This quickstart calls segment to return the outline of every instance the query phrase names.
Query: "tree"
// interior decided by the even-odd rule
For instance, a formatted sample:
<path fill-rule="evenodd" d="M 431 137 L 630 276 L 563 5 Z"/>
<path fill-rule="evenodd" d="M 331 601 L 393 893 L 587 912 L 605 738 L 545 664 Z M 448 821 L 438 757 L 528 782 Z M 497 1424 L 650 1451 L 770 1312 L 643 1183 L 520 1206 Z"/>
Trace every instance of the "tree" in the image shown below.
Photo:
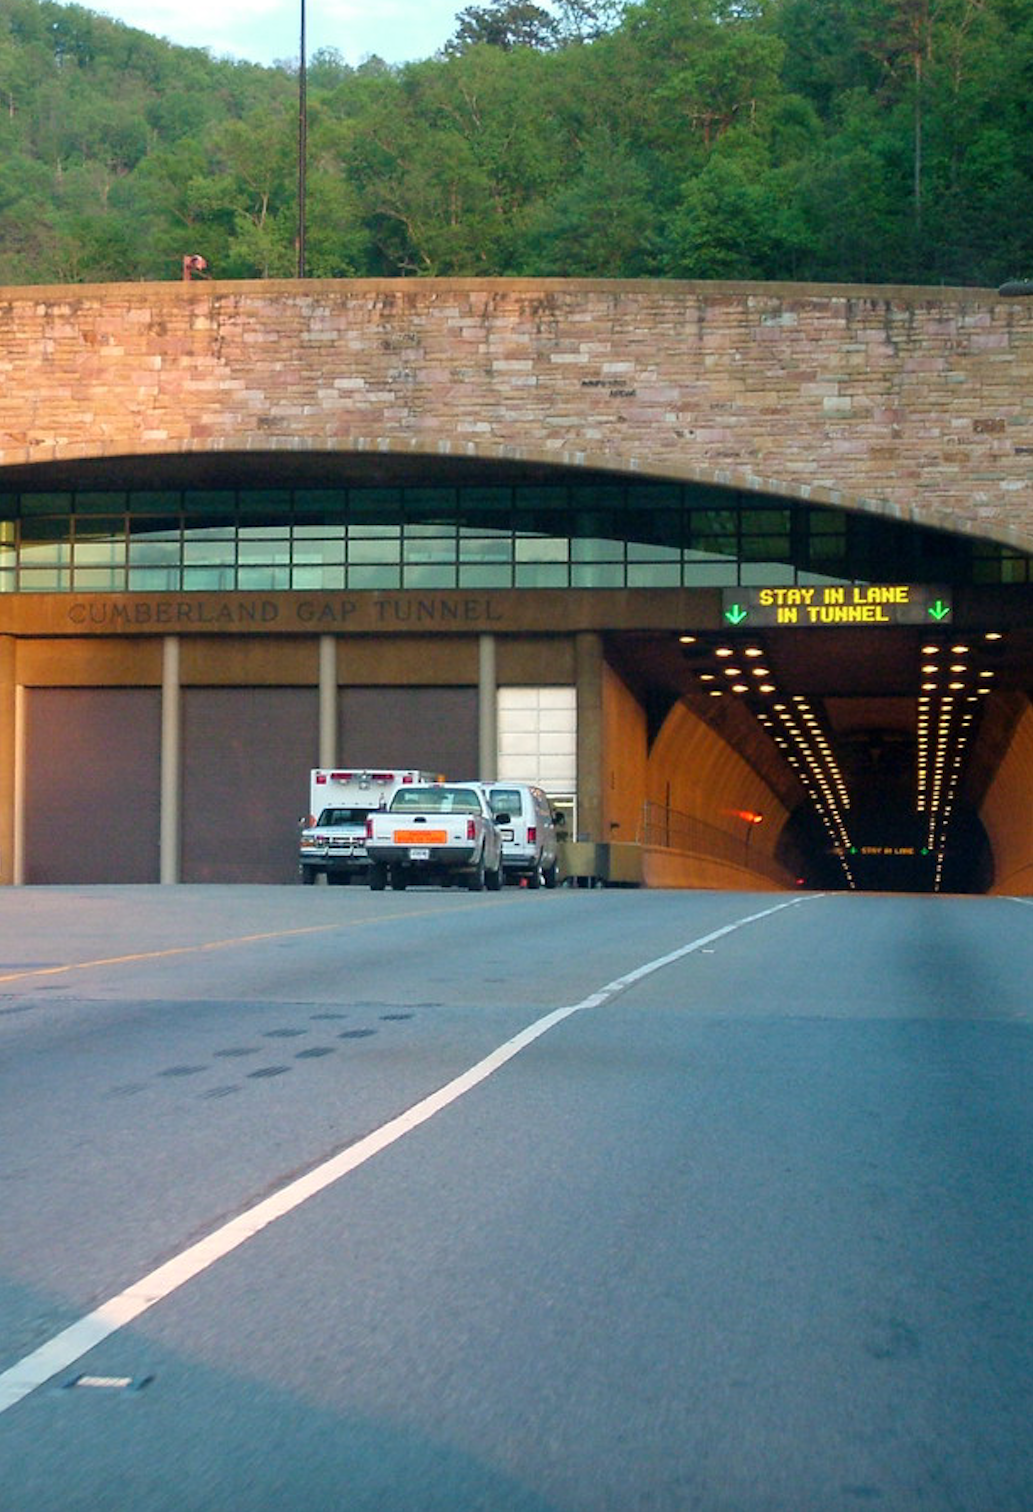
<path fill-rule="evenodd" d="M 544 51 L 556 47 L 560 39 L 560 27 L 554 17 L 530 0 L 490 0 L 485 6 L 469 6 L 458 14 L 459 27 L 443 50 L 446 56 L 454 56 L 480 44 L 496 47 L 508 51 L 523 46 Z"/>

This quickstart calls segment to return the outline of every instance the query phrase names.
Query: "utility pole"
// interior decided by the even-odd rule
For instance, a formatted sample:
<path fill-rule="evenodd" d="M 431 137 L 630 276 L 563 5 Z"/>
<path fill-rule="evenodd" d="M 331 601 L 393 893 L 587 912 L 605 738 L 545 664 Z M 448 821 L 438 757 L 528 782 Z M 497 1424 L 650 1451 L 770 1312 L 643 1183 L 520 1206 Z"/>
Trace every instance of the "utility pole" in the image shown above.
<path fill-rule="evenodd" d="M 305 244 L 307 141 L 307 74 L 306 51 L 306 0 L 300 0 L 299 108 L 298 139 L 298 219 L 297 242 L 297 278 L 304 278 L 306 269 Z"/>

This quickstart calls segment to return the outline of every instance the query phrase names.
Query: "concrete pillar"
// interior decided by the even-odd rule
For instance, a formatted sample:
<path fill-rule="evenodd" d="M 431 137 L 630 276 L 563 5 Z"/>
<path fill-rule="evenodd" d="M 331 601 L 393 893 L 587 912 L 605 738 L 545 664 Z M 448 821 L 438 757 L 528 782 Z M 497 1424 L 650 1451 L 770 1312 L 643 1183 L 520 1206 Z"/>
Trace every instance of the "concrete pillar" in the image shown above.
<path fill-rule="evenodd" d="M 16 684 L 14 690 L 14 709 L 13 806 L 13 855 L 12 878 L 14 885 L 24 885 L 26 873 L 25 840 L 26 752 L 26 728 L 27 694 L 24 686 Z"/>
<path fill-rule="evenodd" d="M 496 641 L 492 634 L 484 634 L 479 637 L 478 686 L 478 776 L 480 781 L 489 782 L 497 779 L 498 751 Z"/>
<path fill-rule="evenodd" d="M 160 881 L 163 885 L 180 882 L 181 830 L 181 721 L 180 640 L 175 635 L 163 638 L 160 789 Z"/>
<path fill-rule="evenodd" d="M 9 885 L 13 880 L 14 871 L 16 718 L 15 713 L 15 639 L 10 636 L 0 636 L 0 885 Z"/>
<path fill-rule="evenodd" d="M 577 839 L 595 842 L 607 841 L 610 837 L 602 833 L 603 817 L 603 767 L 604 755 L 603 676 L 604 661 L 601 636 L 595 632 L 579 632 L 575 638 L 576 695 L 577 705 Z"/>
<path fill-rule="evenodd" d="M 338 696 L 337 667 L 337 641 L 333 635 L 321 635 L 319 642 L 319 728 L 317 765 L 322 768 L 336 768 L 340 758 L 337 750 Z"/>

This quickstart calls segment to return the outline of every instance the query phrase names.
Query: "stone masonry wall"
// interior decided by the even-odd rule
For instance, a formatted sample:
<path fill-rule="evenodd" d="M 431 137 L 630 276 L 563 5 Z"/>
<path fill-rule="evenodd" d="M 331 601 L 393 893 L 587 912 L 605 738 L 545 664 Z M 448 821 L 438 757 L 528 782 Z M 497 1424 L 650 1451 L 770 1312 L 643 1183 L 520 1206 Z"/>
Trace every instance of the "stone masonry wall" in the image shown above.
<path fill-rule="evenodd" d="M 385 280 L 111 285 L 0 289 L 0 466 L 78 458 L 206 451 L 373 450 L 532 459 L 734 484 L 797 498 L 860 508 L 1033 547 L 1033 301 L 1003 300 L 984 290 L 709 283 L 539 280 Z"/>

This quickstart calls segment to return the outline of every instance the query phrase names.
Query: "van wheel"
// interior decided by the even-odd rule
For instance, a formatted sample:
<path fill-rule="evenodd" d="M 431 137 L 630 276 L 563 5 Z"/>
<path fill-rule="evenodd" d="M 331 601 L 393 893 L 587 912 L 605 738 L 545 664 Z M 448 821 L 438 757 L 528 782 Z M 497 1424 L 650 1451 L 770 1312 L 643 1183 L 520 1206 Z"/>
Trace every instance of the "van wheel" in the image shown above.
<path fill-rule="evenodd" d="M 478 892 L 483 891 L 485 887 L 486 874 L 483 854 L 478 862 L 476 867 L 469 877 L 467 885 L 468 890 Z"/>
<path fill-rule="evenodd" d="M 381 891 L 385 889 L 387 878 L 387 868 L 385 863 L 379 862 L 372 862 L 369 867 L 369 886 L 372 891 Z"/>
<path fill-rule="evenodd" d="M 543 878 L 546 889 L 553 889 L 557 887 L 558 881 L 558 871 L 557 864 L 554 860 L 550 866 L 546 867 L 543 872 Z"/>
<path fill-rule="evenodd" d="M 543 884 L 544 879 L 542 867 L 537 863 L 527 875 L 527 886 L 532 889 L 540 888 Z"/>

